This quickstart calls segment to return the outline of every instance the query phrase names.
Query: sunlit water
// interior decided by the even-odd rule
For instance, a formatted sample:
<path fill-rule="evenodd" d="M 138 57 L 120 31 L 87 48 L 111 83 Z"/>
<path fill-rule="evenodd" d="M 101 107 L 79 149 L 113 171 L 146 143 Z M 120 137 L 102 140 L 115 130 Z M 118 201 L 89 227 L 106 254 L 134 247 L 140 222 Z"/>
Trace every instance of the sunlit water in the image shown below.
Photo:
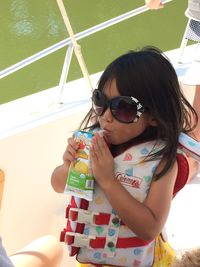
<path fill-rule="evenodd" d="M 167 4 L 165 8 L 158 11 L 149 11 L 137 16 L 129 19 L 79 41 L 82 48 L 83 55 L 90 74 L 102 71 L 111 60 L 120 54 L 128 50 L 137 48 L 148 44 L 158 46 L 165 51 L 178 47 L 180 43 L 187 20 L 184 14 L 187 4 L 187 0 L 180 0 Z M 59 10 L 55 0 L 32 1 L 22 0 L 5 0 L 0 2 L 0 71 L 68 37 L 68 35 Z M 58 84 L 64 59 L 66 48 L 62 49 L 15 73 L 7 77 L 0 80 L 0 103 L 4 103 L 8 101 L 52 87 Z M 144 5 L 144 0 L 136 0 L 132 1 L 128 0 L 100 0 L 63 0 L 74 31 L 77 33 L 140 6 Z M 80 69 L 75 57 L 73 55 L 69 76 L 69 80 L 77 79 L 82 76 Z"/>

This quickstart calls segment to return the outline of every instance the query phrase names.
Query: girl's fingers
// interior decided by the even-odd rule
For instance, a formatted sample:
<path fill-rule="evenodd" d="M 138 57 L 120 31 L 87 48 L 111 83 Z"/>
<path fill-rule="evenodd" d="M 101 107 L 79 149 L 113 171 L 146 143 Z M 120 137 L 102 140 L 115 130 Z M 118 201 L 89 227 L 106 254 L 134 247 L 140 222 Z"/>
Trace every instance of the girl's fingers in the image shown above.
<path fill-rule="evenodd" d="M 68 164 L 74 161 L 74 157 L 69 154 L 70 155 L 64 155 L 63 158 L 64 163 L 67 163 Z"/>
<path fill-rule="evenodd" d="M 70 145 L 68 145 L 67 148 L 66 152 L 67 152 L 73 156 L 74 157 L 76 157 L 77 151 L 78 150 L 73 149 L 75 148 Z"/>
<path fill-rule="evenodd" d="M 96 153 L 97 158 L 98 157 L 102 157 L 103 156 L 103 152 L 101 147 L 101 143 L 99 141 L 99 136 L 97 135 L 95 135 L 92 140 L 92 145 L 94 153 Z"/>
<path fill-rule="evenodd" d="M 73 148 L 77 150 L 79 146 L 78 144 L 73 137 L 69 137 L 71 138 L 68 138 L 68 145 L 72 145 L 70 146 L 75 147 Z"/>
<path fill-rule="evenodd" d="M 106 142 L 103 136 L 102 138 L 100 135 L 99 142 L 101 147 L 104 152 L 106 152 L 110 151 Z"/>
<path fill-rule="evenodd" d="M 68 138 L 68 144 L 66 148 L 66 150 L 63 156 L 63 160 L 66 161 L 71 162 L 75 160 L 76 159 L 77 151 L 79 146 L 77 142 L 75 141 L 73 137 L 69 137 L 71 138 Z"/>
<path fill-rule="evenodd" d="M 94 138 L 95 138 L 94 141 L 95 141 L 94 144 L 95 149 L 97 149 L 100 154 L 104 154 L 110 152 L 106 143 L 103 137 L 98 134 L 96 134 Z"/>
<path fill-rule="evenodd" d="M 97 153 L 96 155 L 95 150 L 93 144 L 91 144 L 90 149 L 90 158 L 91 158 L 93 162 L 97 160 Z"/>
<path fill-rule="evenodd" d="M 72 155 L 72 154 L 67 151 L 66 151 L 63 156 L 63 161 L 66 162 L 71 162 L 75 160 L 76 158 L 76 157 Z"/>

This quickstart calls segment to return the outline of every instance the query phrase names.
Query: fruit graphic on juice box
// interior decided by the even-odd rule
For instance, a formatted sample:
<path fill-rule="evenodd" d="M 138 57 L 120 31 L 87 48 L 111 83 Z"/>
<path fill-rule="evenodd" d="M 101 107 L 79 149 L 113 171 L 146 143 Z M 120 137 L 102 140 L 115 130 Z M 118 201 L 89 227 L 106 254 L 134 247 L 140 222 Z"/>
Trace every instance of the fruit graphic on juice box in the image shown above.
<path fill-rule="evenodd" d="M 69 169 L 68 174 L 67 180 L 65 188 L 64 193 L 68 193 L 72 195 L 80 197 L 85 199 L 91 201 L 93 197 L 94 179 L 94 178 L 91 173 L 89 150 L 90 145 L 93 134 L 89 132 L 80 131 L 76 131 L 74 135 L 75 140 L 76 140 L 79 145 L 79 147 L 77 153 L 77 157 L 76 161 L 71 164 Z"/>
<path fill-rule="evenodd" d="M 83 162 L 80 160 L 78 160 L 74 165 L 74 169 L 79 172 L 83 174 L 88 174 L 89 173 L 88 170 L 88 165 L 84 162 Z"/>

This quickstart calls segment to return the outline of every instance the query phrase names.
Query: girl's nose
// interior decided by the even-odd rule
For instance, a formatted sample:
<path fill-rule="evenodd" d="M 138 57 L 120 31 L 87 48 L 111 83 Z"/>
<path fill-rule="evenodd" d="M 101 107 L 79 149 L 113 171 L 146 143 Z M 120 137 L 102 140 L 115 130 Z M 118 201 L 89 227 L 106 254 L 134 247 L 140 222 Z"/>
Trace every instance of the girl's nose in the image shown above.
<path fill-rule="evenodd" d="M 110 108 L 107 108 L 103 115 L 102 114 L 103 120 L 105 120 L 107 122 L 111 123 L 113 121 L 113 117 L 112 114 L 110 110 Z"/>

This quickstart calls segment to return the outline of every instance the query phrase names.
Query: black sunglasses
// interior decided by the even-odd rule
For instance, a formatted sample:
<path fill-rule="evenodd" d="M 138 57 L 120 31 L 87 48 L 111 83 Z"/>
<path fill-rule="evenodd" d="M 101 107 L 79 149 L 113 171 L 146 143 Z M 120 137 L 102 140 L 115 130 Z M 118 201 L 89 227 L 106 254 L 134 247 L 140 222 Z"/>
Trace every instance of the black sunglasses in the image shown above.
<path fill-rule="evenodd" d="M 107 108 L 109 108 L 113 117 L 117 120 L 123 123 L 132 123 L 137 121 L 142 114 L 146 110 L 137 99 L 131 96 L 118 96 L 111 99 L 107 99 L 105 95 L 98 89 L 93 90 L 92 99 L 92 103 L 93 111 L 94 111 L 96 115 L 101 116 L 105 112 Z"/>

